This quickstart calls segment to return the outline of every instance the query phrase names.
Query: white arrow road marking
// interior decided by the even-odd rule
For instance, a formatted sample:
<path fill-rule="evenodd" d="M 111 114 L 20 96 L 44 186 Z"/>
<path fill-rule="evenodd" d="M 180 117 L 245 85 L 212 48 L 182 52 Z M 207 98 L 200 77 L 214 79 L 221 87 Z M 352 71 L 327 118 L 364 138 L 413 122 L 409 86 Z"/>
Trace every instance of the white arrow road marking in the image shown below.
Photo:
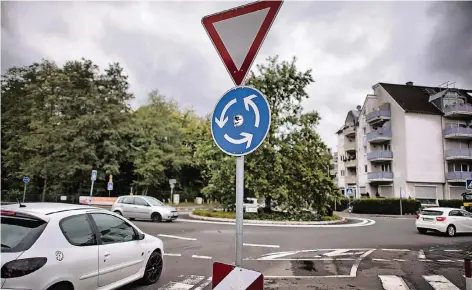
<path fill-rule="evenodd" d="M 252 100 L 252 99 L 258 97 L 255 95 L 251 95 L 249 96 L 244 98 L 244 104 L 247 111 L 249 111 L 249 106 L 251 106 L 254 111 L 255 115 L 255 127 L 258 128 L 259 126 L 260 120 L 260 116 L 259 111 L 256 105 Z"/>
<path fill-rule="evenodd" d="M 252 134 L 243 132 L 239 134 L 244 138 L 240 139 L 234 139 L 229 136 L 230 135 L 225 134 L 224 137 L 228 142 L 235 144 L 242 144 L 247 143 L 246 148 L 249 148 L 251 144 L 253 136 Z"/>
<path fill-rule="evenodd" d="M 215 121 L 220 128 L 221 128 L 225 125 L 228 120 L 228 117 L 225 117 L 225 115 L 227 111 L 231 106 L 237 102 L 236 98 L 234 99 L 233 99 L 229 102 L 226 104 L 221 113 L 220 119 L 219 120 L 216 116 L 215 119 Z"/>

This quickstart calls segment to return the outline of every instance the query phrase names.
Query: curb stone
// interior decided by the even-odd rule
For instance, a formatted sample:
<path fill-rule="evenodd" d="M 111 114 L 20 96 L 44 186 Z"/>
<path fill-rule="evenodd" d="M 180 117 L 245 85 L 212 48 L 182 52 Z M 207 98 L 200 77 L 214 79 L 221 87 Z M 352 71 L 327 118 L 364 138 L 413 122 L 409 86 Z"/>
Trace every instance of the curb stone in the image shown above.
<path fill-rule="evenodd" d="M 259 224 L 267 224 L 290 225 L 326 225 L 346 223 L 347 221 L 348 220 L 344 217 L 343 218 L 342 216 L 340 220 L 332 221 L 315 221 L 311 222 L 297 221 L 279 221 L 257 220 L 244 220 L 244 223 Z M 195 215 L 192 212 L 189 216 L 189 217 L 194 219 L 210 221 L 225 222 L 235 222 L 235 219 L 219 218 L 210 217 L 206 217 Z"/>

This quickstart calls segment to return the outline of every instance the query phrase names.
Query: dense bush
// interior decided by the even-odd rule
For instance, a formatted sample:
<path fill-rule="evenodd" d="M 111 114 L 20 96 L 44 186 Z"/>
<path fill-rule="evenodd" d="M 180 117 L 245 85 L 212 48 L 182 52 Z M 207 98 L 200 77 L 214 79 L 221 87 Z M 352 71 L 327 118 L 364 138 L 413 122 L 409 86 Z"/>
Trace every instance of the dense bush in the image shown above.
<path fill-rule="evenodd" d="M 295 213 L 280 212 L 274 211 L 269 213 L 268 212 L 252 213 L 244 213 L 244 219 L 251 220 L 261 220 L 284 221 L 323 221 L 338 220 L 341 218 L 335 215 L 331 216 L 319 216 L 308 211 L 302 211 Z M 192 214 L 196 215 L 208 217 L 235 219 L 235 212 L 214 211 L 206 210 L 194 210 Z"/>
<path fill-rule="evenodd" d="M 348 206 L 350 199 L 352 203 L 353 199 L 343 198 L 341 198 L 336 200 L 336 211 L 343 211 L 347 209 L 348 207 Z"/>
<path fill-rule="evenodd" d="M 459 208 L 462 206 L 463 206 L 463 200 L 461 199 L 456 199 L 452 200 L 439 200 L 438 203 L 440 207 L 444 207 Z"/>
<path fill-rule="evenodd" d="M 400 198 L 363 198 L 361 199 L 357 199 L 352 202 L 353 208 L 353 213 L 372 214 L 400 214 Z M 421 207 L 421 203 L 414 199 L 402 199 L 402 210 L 403 214 L 413 214 L 417 212 Z"/>

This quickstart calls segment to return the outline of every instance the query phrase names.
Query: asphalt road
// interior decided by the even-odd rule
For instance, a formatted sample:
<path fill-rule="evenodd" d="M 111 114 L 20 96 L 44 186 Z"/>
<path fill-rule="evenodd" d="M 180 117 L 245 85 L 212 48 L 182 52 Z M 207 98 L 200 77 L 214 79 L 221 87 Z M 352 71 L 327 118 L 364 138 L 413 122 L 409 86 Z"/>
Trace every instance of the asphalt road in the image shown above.
<path fill-rule="evenodd" d="M 420 235 L 414 227 L 414 218 L 399 218 L 369 217 L 370 222 L 364 221 L 362 227 L 352 223 L 346 225 L 322 227 L 302 227 L 244 226 L 244 267 L 263 273 L 265 278 L 265 289 L 351 289 L 424 290 L 439 289 L 450 290 L 465 289 L 463 258 L 465 251 L 472 251 L 472 235 L 464 235 L 451 238 L 435 234 Z M 148 290 L 152 289 L 169 290 L 191 289 L 196 290 L 210 290 L 213 261 L 233 264 L 235 256 L 235 226 L 231 224 L 211 223 L 189 220 L 184 214 L 181 220 L 171 223 L 134 222 L 145 232 L 157 236 L 163 240 L 165 249 L 164 270 L 160 280 L 155 285 L 143 287 L 138 285 L 130 285 L 121 289 Z"/>

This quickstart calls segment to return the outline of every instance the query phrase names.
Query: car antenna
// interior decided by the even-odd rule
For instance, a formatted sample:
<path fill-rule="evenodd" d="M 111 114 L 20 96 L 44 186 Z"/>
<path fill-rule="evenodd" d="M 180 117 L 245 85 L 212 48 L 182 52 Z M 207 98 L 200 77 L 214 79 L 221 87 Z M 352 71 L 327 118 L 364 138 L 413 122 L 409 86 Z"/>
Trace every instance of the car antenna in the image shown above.
<path fill-rule="evenodd" d="M 20 200 L 17 198 L 18 203 L 20 208 L 25 207 L 27 206 L 22 204 L 21 204 Z"/>

